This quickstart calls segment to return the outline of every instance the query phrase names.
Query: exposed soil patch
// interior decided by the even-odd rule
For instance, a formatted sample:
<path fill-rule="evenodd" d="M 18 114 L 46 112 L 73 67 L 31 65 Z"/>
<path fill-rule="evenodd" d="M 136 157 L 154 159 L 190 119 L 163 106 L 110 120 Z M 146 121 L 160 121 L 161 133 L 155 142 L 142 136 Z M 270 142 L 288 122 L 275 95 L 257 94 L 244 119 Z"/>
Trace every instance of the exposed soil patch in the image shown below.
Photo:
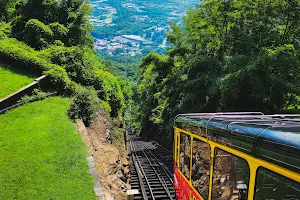
<path fill-rule="evenodd" d="M 87 128 L 82 128 L 83 125 L 78 125 L 82 123 L 77 122 L 78 128 L 78 132 L 80 132 L 82 136 L 84 141 L 88 147 L 88 151 L 89 155 L 94 157 L 95 166 L 97 167 L 100 182 L 105 194 L 105 199 L 126 200 L 126 190 L 130 188 L 129 179 L 129 166 L 127 154 L 128 154 L 124 147 L 124 143 L 122 146 L 116 146 L 110 143 L 109 139 L 110 138 L 110 133 L 113 128 L 106 114 L 102 109 L 97 114 L 96 120 Z"/>

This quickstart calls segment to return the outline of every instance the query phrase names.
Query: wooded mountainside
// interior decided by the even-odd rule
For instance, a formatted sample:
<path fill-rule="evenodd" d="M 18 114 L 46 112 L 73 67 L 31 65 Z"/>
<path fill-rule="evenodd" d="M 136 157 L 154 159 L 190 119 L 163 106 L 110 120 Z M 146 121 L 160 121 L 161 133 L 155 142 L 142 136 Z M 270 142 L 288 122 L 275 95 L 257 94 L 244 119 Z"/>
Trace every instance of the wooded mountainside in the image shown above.
<path fill-rule="evenodd" d="M 93 40 L 90 34 L 91 26 L 88 19 L 91 9 L 89 2 L 82 0 L 1 0 L 0 5 L 0 60 L 37 74 L 45 74 L 50 77 L 54 88 L 62 94 L 73 97 L 69 112 L 71 118 L 81 118 L 88 124 L 93 118 L 99 107 L 105 108 L 121 125 L 127 109 L 132 101 L 132 84 L 134 89 L 133 99 L 135 103 L 131 110 L 135 118 L 127 121 L 144 136 L 154 136 L 160 139 L 170 139 L 174 116 L 178 113 L 232 111 L 261 111 L 266 113 L 291 112 L 298 112 L 300 88 L 300 22 L 300 0 L 234 0 L 230 1 L 204 0 L 197 6 L 187 11 L 187 15 L 183 19 L 183 27 L 170 22 L 171 31 L 167 33 L 167 37 L 172 46 L 164 55 L 151 53 L 143 58 L 139 73 L 131 66 L 125 71 L 124 67 L 97 57 L 93 48 Z M 118 76 L 129 75 L 128 82 Z M 139 76 L 137 87 L 135 82 Z"/>
<path fill-rule="evenodd" d="M 95 116 L 96 111 L 101 107 L 105 109 L 117 121 L 117 124 L 122 124 L 126 106 L 131 98 L 131 89 L 128 83 L 120 78 L 110 73 L 106 65 L 98 59 L 93 48 L 93 39 L 90 33 L 92 27 L 87 16 L 91 13 L 91 8 L 89 2 L 84 0 L 5 0 L 0 1 L 0 61 L 5 62 L 11 66 L 18 68 L 23 68 L 24 70 L 37 75 L 44 74 L 49 76 L 53 85 L 53 89 L 64 95 L 72 97 L 69 112 L 70 118 L 82 118 L 87 125 L 92 121 Z"/>
<path fill-rule="evenodd" d="M 139 103 L 137 121 L 141 121 L 141 130 L 143 135 L 159 138 L 170 139 L 174 116 L 179 113 L 196 112 L 239 111 L 261 111 L 266 113 L 291 112 L 298 112 L 300 85 L 300 0 L 234 0 L 230 1 L 210 0 L 203 0 L 199 5 L 187 11 L 187 16 L 183 18 L 184 28 L 171 23 L 172 31 L 168 33 L 168 41 L 173 44 L 165 56 L 154 53 L 144 57 L 140 67 L 141 75 L 136 97 Z"/>

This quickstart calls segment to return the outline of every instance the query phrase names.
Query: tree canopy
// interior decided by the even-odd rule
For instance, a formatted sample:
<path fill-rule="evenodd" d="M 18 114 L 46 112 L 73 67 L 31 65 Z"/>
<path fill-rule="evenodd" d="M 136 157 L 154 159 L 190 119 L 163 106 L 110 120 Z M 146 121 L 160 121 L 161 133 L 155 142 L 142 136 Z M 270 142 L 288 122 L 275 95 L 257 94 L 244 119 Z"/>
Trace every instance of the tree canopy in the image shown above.
<path fill-rule="evenodd" d="M 52 85 L 52 89 L 61 93 L 72 97 L 69 113 L 71 118 L 82 118 L 86 124 L 92 121 L 100 107 L 104 108 L 119 124 L 123 123 L 126 105 L 130 101 L 131 95 L 131 89 L 127 82 L 110 73 L 104 61 L 99 59 L 94 51 L 93 39 L 90 33 L 92 27 L 87 16 L 91 13 L 91 7 L 89 1 L 83 0 L 5 0 L 0 2 L 0 60 L 12 63 L 16 66 L 22 68 L 31 73 L 49 75 Z"/>
<path fill-rule="evenodd" d="M 278 1 L 270 0 L 235 0 L 231 1 L 209 0 L 203 0 L 199 5 L 187 11 L 187 16 L 183 18 L 184 24 L 183 28 L 171 22 L 171 30 L 167 35 L 169 40 L 173 45 L 167 52 L 166 56 L 151 53 L 143 59 L 143 63 L 140 67 L 141 74 L 137 94 L 139 115 L 136 120 L 141 121 L 142 135 L 155 135 L 160 138 L 170 136 L 173 120 L 177 113 L 196 112 L 241 111 L 262 111 L 266 113 L 284 112 L 292 108 L 296 110 L 299 103 L 300 85 L 300 39 L 300 0 L 282 0 Z"/>

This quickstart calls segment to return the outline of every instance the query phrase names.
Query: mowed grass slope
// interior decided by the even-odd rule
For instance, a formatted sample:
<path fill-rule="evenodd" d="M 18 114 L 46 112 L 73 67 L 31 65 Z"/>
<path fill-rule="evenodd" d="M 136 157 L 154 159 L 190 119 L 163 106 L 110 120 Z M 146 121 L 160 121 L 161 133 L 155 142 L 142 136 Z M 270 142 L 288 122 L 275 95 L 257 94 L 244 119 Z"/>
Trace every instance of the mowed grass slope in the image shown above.
<path fill-rule="evenodd" d="M 35 77 L 28 75 L 27 75 L 22 71 L 14 69 L 9 68 L 4 66 L 5 65 L 0 64 L 0 99 L 14 92 L 30 83 L 34 81 Z"/>
<path fill-rule="evenodd" d="M 93 188 L 93 179 L 89 174 L 89 170 L 86 158 L 85 147 L 79 134 L 75 133 L 76 125 L 69 120 L 67 113 L 69 105 L 69 98 L 52 97 L 41 101 L 27 104 L 0 116 L 0 199 L 32 199 L 36 200 L 41 199 L 61 199 L 65 200 L 70 199 L 82 200 L 89 199 L 95 199 Z"/>

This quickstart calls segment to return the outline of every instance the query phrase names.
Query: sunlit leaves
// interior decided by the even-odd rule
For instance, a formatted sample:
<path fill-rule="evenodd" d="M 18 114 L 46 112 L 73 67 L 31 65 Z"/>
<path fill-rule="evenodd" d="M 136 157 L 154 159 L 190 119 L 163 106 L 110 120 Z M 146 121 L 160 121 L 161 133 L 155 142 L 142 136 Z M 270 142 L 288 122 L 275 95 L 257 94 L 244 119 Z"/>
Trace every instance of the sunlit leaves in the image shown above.
<path fill-rule="evenodd" d="M 178 113 L 193 112 L 240 111 L 262 111 L 267 113 L 282 112 L 286 109 L 299 104 L 300 86 L 300 41 L 300 25 L 299 21 L 300 13 L 300 0 L 254 0 L 234 0 L 230 1 L 210 0 L 204 0 L 194 8 L 187 11 L 187 16 L 183 18 L 184 28 L 171 24 L 172 31 L 167 35 L 170 42 L 174 44 L 168 51 L 168 56 L 162 56 L 151 54 L 144 58 L 142 66 L 139 90 L 143 124 L 153 132 L 164 135 L 166 130 L 170 132 L 173 117 Z M 143 129 L 145 134 L 148 129 Z"/>

